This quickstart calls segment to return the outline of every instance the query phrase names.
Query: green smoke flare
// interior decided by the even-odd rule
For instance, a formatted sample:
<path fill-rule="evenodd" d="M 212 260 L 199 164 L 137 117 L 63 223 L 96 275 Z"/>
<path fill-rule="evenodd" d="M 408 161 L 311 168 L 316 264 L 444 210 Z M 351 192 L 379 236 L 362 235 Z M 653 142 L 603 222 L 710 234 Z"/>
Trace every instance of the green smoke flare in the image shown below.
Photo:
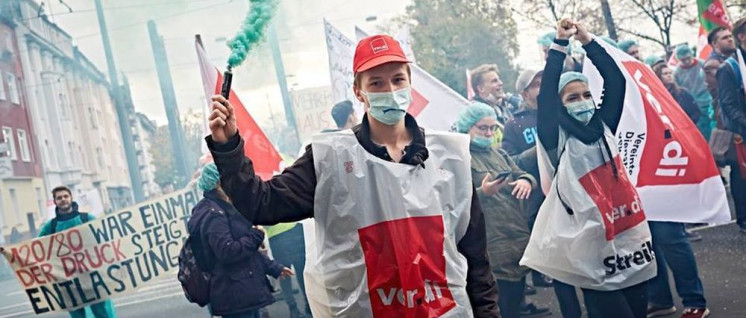
<path fill-rule="evenodd" d="M 254 48 L 256 44 L 262 40 L 267 26 L 274 14 L 277 4 L 277 0 L 249 0 L 250 4 L 250 8 L 241 28 L 235 37 L 228 42 L 228 45 L 232 51 L 228 59 L 228 67 L 233 68 L 241 64 L 246 58 L 250 50 Z"/>

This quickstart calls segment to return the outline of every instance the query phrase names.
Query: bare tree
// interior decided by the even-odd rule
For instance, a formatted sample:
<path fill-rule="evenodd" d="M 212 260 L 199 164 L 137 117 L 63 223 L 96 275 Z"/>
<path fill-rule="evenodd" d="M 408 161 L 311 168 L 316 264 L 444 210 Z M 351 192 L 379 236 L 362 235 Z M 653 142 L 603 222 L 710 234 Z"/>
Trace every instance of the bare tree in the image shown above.
<path fill-rule="evenodd" d="M 599 2 L 593 2 L 586 0 L 527 0 L 521 2 L 520 6 L 515 6 L 512 10 L 515 14 L 519 15 L 533 22 L 539 26 L 551 29 L 555 28 L 556 22 L 563 18 L 569 18 L 584 22 L 588 28 L 590 32 L 597 34 L 605 34 L 607 29 L 605 22 L 604 17 L 601 13 L 601 6 Z"/>
<path fill-rule="evenodd" d="M 671 31 L 675 21 L 682 22 L 689 25 L 697 24 L 696 19 L 691 13 L 693 0 L 625 0 L 626 5 L 631 10 L 620 10 L 628 13 L 620 19 L 619 31 L 631 35 L 657 43 L 668 51 L 671 45 Z M 640 15 L 646 20 L 652 21 L 656 28 L 657 34 L 652 34 L 647 32 L 642 28 L 630 26 L 626 25 L 639 25 Z"/>

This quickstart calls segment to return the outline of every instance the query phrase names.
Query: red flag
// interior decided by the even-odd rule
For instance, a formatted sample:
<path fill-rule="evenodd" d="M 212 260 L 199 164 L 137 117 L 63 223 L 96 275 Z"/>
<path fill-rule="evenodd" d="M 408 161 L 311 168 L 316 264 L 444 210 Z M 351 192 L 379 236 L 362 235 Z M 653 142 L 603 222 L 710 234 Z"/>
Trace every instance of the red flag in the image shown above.
<path fill-rule="evenodd" d="M 281 157 L 265 134 L 257 124 L 249 113 L 233 90 L 230 90 L 229 101 L 234 108 L 238 130 L 244 141 L 244 152 L 247 157 L 251 158 L 254 166 L 255 173 L 264 180 L 268 180 L 276 173 L 280 171 Z M 199 61 L 206 98 L 210 100 L 211 96 L 220 94 L 221 87 L 223 82 L 223 77 L 221 73 L 209 60 L 200 40 L 199 36 L 196 36 L 195 45 Z"/>

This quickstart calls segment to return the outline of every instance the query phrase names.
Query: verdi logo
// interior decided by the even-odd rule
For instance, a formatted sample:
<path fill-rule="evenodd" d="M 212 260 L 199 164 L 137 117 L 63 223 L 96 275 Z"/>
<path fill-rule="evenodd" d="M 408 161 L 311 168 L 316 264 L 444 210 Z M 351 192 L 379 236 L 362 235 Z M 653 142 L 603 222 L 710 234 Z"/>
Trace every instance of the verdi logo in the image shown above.
<path fill-rule="evenodd" d="M 367 270 L 367 279 L 371 305 L 374 317 L 439 317 L 457 306 L 449 289 L 445 271 L 446 265 L 444 253 L 444 226 L 442 216 L 435 216 L 408 218 L 383 222 L 358 230 Z"/>
<path fill-rule="evenodd" d="M 614 178 L 612 167 L 609 162 L 591 171 L 580 179 L 581 184 L 594 202 L 602 216 L 604 222 L 606 239 L 609 241 L 613 240 L 615 236 L 645 221 L 646 218 L 637 193 L 635 189 L 629 181 L 627 176 L 622 167 L 621 161 L 618 155 L 614 158 L 618 171 L 618 178 Z"/>

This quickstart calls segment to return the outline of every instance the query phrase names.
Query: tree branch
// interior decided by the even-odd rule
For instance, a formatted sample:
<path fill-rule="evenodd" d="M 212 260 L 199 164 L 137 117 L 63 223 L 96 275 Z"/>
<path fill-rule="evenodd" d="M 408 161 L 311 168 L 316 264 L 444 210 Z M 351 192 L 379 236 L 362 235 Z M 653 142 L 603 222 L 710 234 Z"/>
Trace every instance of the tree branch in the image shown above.
<path fill-rule="evenodd" d="M 660 39 L 657 39 L 648 35 L 647 35 L 630 30 L 621 27 L 617 27 L 618 30 L 625 33 L 642 38 L 648 40 L 652 41 L 661 45 L 665 47 L 665 43 Z"/>

